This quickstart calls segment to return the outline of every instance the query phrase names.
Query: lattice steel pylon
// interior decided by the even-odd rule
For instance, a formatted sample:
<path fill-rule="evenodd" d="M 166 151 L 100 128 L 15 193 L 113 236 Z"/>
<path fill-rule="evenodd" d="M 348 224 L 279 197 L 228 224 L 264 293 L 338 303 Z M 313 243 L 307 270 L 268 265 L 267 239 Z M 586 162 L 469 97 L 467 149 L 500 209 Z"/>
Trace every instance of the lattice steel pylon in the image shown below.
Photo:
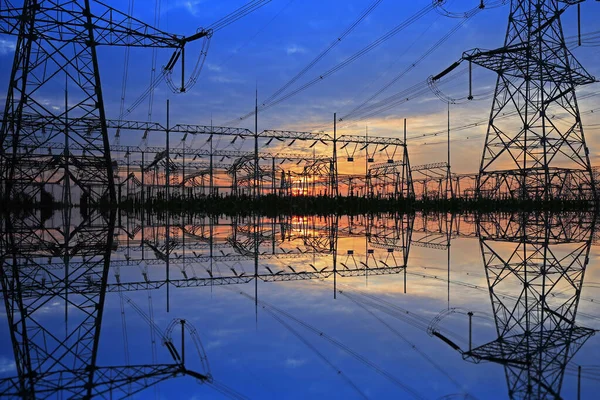
<path fill-rule="evenodd" d="M 507 217 L 487 216 L 485 221 L 477 222 L 481 249 L 488 283 L 498 338 L 491 342 L 463 352 L 463 357 L 471 361 L 489 361 L 504 365 L 510 399 L 558 399 L 560 395 L 566 365 L 595 331 L 592 329 L 576 326 L 576 316 L 593 236 L 595 218 L 590 214 L 570 214 L 562 215 L 523 213 Z"/>
<path fill-rule="evenodd" d="M 124 398 L 167 379 L 182 376 L 190 376 L 202 382 L 211 382 L 211 375 L 205 371 L 196 372 L 186 368 L 183 345 L 180 353 L 172 351 L 173 363 L 108 366 L 99 365 L 99 348 L 111 256 L 117 245 L 114 241 L 116 210 L 105 215 L 91 212 L 76 224 L 71 217 L 69 207 L 63 211 L 62 225 L 57 228 L 39 212 L 14 214 L 4 213 L 0 214 L 0 285 L 10 333 L 17 376 L 0 379 L 0 397 L 28 399 L 63 398 Z M 172 343 L 164 343 L 173 351 Z"/>
<path fill-rule="evenodd" d="M 97 52 L 97 46 L 159 47 L 176 49 L 173 57 L 165 69 L 170 70 L 188 42 L 201 38 L 210 38 L 212 31 L 201 30 L 187 38 L 163 32 L 101 3 L 88 0 L 24 0 L 22 8 L 13 6 L 9 0 L 0 0 L 0 33 L 17 36 L 14 58 L 4 110 L 4 119 L 0 127 L 0 176 L 2 180 L 1 196 L 3 200 L 29 202 L 40 200 L 48 185 L 61 185 L 63 189 L 63 201 L 71 202 L 78 193 L 85 202 L 114 202 L 116 198 L 113 165 L 111 158 Z M 58 141 L 62 149 L 52 151 Z"/>
<path fill-rule="evenodd" d="M 49 392 L 56 394 L 59 389 L 71 386 L 82 386 L 70 393 L 80 398 L 86 391 L 84 382 L 92 383 L 97 353 L 107 276 L 113 240 L 115 219 L 114 211 L 107 219 L 101 215 L 91 216 L 76 227 L 71 225 L 70 210 L 65 210 L 64 228 L 47 228 L 44 220 L 38 212 L 26 215 L 2 214 L 0 261 L 1 265 L 0 277 L 3 297 L 11 335 L 18 378 L 0 380 L 0 392 L 3 396 L 18 395 L 24 398 L 45 398 Z M 59 311 L 60 306 L 64 307 L 65 321 L 51 323 L 45 316 L 49 310 Z M 81 284 L 82 290 L 72 290 L 68 287 Z M 84 260 L 76 267 L 70 263 Z"/>
<path fill-rule="evenodd" d="M 486 139 L 481 161 L 477 186 L 478 197 L 524 199 L 579 199 L 591 200 L 595 198 L 595 188 L 575 90 L 577 86 L 592 83 L 596 81 L 575 58 L 566 46 L 560 17 L 569 6 L 581 2 L 577 0 L 512 0 L 506 37 L 504 47 L 490 51 L 477 49 L 463 53 L 463 59 L 498 73 L 495 92 Z M 509 115 L 515 118 L 500 118 Z"/>

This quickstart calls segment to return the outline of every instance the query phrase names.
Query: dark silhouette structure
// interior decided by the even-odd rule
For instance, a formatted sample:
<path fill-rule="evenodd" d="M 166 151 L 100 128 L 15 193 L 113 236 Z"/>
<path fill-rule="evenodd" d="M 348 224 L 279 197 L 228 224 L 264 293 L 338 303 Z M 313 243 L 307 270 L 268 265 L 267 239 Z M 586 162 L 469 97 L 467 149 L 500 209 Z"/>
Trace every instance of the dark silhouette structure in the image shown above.
<path fill-rule="evenodd" d="M 487 361 L 504 365 L 510 399 L 559 399 L 566 366 L 587 340 L 594 334 L 594 330 L 576 325 L 577 310 L 593 237 L 595 218 L 589 214 L 573 214 L 559 215 L 547 213 L 523 213 L 501 218 L 491 215 L 478 224 L 479 237 L 487 278 L 498 338 L 493 341 L 471 349 L 463 353 L 464 358 L 474 362 Z"/>
<path fill-rule="evenodd" d="M 171 69 L 187 43 L 197 39 L 210 37 L 211 31 L 202 30 L 187 38 L 167 33 L 98 2 L 87 0 L 52 1 L 24 0 L 22 7 L 13 6 L 12 1 L 4 0 L 0 4 L 0 33 L 17 36 L 15 53 L 4 110 L 4 118 L 0 127 L 0 176 L 2 180 L 2 198 L 10 200 L 39 201 L 47 185 L 58 184 L 63 186 L 62 201 L 71 204 L 71 191 L 75 189 L 84 202 L 116 201 L 115 180 L 109 145 L 108 131 L 97 54 L 97 46 L 159 47 L 176 49 L 173 58 L 166 68 Z"/>
<path fill-rule="evenodd" d="M 560 16 L 566 9 L 577 1 L 546 0 L 520 0 L 511 2 L 508 27 L 504 46 L 494 50 L 475 49 L 464 54 L 463 59 L 499 73 L 479 173 L 477 192 L 480 197 L 493 198 L 507 197 L 521 199 L 594 199 L 595 190 L 588 150 L 585 139 L 575 90 L 577 86 L 595 82 L 566 47 Z M 503 114 L 515 115 L 515 119 L 503 120 L 495 118 Z M 557 114 L 568 114 L 566 119 L 554 119 Z"/>

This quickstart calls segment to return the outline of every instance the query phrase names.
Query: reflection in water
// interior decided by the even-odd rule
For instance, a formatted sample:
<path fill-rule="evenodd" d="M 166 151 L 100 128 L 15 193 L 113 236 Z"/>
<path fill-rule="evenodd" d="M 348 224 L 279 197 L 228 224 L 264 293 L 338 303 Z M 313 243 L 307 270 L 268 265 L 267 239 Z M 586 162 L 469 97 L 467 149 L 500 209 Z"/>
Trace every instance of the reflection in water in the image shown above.
<path fill-rule="evenodd" d="M 591 214 L 561 214 L 541 213 L 466 215 L 441 214 L 345 216 L 284 216 L 273 218 L 254 216 L 221 217 L 184 215 L 168 216 L 97 214 L 82 216 L 66 211 L 53 214 L 4 215 L 2 222 L 2 294 L 10 331 L 0 337 L 5 349 L 11 343 L 15 369 L 1 372 L 0 393 L 8 397 L 125 397 L 172 377 L 188 375 L 233 398 L 245 398 L 228 386 L 231 377 L 211 375 L 198 330 L 183 317 L 167 322 L 185 309 L 172 309 L 172 292 L 184 287 L 252 286 L 253 295 L 242 293 L 254 303 L 256 319 L 261 308 L 307 344 L 308 348 L 354 388 L 354 395 L 370 396 L 319 349 L 312 347 L 290 321 L 304 326 L 398 386 L 406 397 L 431 398 L 424 390 L 420 392 L 336 339 L 261 297 L 270 286 L 259 286 L 259 282 L 308 281 L 290 291 L 331 289 L 331 295 L 370 313 L 379 323 L 379 329 L 393 332 L 407 348 L 413 348 L 464 393 L 468 392 L 431 353 L 422 350 L 383 318 L 383 314 L 430 334 L 424 345 L 457 349 L 464 359 L 477 363 L 487 361 L 504 366 L 510 399 L 560 398 L 567 365 L 595 330 L 576 326 L 577 311 L 594 237 L 595 216 Z M 472 306 L 466 301 L 460 309 L 451 305 L 451 284 L 488 292 L 496 334 L 487 341 L 478 340 L 481 326 L 470 327 L 468 345 L 459 345 L 461 337 L 443 323 L 446 318 Z M 435 317 L 437 311 L 403 308 L 377 295 L 378 290 L 385 292 L 386 281 L 396 283 L 399 276 L 402 289 L 393 296 L 426 295 L 410 288 L 415 279 L 426 280 L 425 287 L 437 288 L 440 281 L 445 282 L 447 310 Z M 451 265 L 451 243 L 465 239 L 478 240 L 483 262 L 480 274 L 487 287 L 453 278 L 460 268 Z M 153 342 L 151 361 L 137 364 L 130 358 L 127 310 L 133 310 L 149 328 Z M 119 323 L 122 327 L 124 362 L 118 363 L 98 350 L 101 342 L 117 348 L 115 337 L 103 335 Z M 152 293 L 160 293 L 161 307 L 170 312 L 159 325 L 155 320 Z M 412 247 L 426 249 L 425 264 L 410 255 Z M 119 309 L 104 315 L 110 296 L 118 297 Z M 139 305 L 138 290 L 147 294 L 148 309 Z M 355 288 L 356 278 L 366 284 L 375 279 L 366 291 Z M 164 344 L 167 356 L 157 355 L 156 342 Z M 422 266 L 441 260 L 442 273 L 438 268 Z M 453 369 L 466 364 L 456 360 Z M 454 251 L 454 258 L 468 258 Z"/>
<path fill-rule="evenodd" d="M 575 326 L 576 315 L 593 236 L 594 220 L 592 215 L 547 215 L 523 214 L 506 216 L 488 215 L 482 217 L 477 225 L 498 337 L 495 341 L 468 350 L 463 356 L 476 362 L 484 360 L 504 364 L 510 398 L 519 399 L 559 398 L 565 369 L 569 361 L 595 331 L 591 329 Z"/>

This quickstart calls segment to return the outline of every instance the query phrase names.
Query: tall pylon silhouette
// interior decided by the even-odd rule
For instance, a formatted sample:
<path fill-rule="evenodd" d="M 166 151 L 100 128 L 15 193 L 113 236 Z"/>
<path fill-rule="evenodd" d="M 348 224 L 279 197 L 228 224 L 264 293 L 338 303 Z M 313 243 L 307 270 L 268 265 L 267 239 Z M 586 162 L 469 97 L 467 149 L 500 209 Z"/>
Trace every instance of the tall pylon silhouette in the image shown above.
<path fill-rule="evenodd" d="M 576 93 L 577 86 L 589 84 L 596 81 L 575 58 L 566 45 L 563 32 L 561 17 L 568 8 L 580 1 L 554 0 L 512 0 L 504 46 L 494 50 L 474 49 L 463 54 L 463 59 L 496 72 L 498 76 L 480 168 L 477 189 L 478 196 L 483 198 L 540 199 L 544 200 L 595 199 L 595 190 L 588 150 L 584 135 Z"/>
<path fill-rule="evenodd" d="M 16 46 L 0 130 L 0 156 L 1 198 L 10 201 L 32 202 L 47 201 L 54 186 L 60 185 L 62 189 L 61 201 L 75 204 L 78 197 L 86 203 L 114 202 L 116 198 L 114 173 L 117 167 L 111 160 L 108 132 L 97 50 L 101 46 L 172 48 L 176 50 L 171 61 L 165 68 L 172 68 L 188 42 L 202 38 L 209 40 L 212 30 L 201 30 L 188 38 L 164 32 L 102 3 L 89 0 L 24 0 L 22 7 L 13 6 L 9 0 L 0 1 L 0 33 L 17 36 Z"/>

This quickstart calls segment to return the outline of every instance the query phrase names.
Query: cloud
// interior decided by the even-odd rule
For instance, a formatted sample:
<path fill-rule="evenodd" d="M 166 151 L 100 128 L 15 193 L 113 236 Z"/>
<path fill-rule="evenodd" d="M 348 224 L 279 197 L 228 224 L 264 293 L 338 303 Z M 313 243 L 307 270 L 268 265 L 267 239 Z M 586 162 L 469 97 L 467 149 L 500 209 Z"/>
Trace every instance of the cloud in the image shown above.
<path fill-rule="evenodd" d="M 205 346 L 206 349 L 209 350 L 221 347 L 223 347 L 224 343 L 222 340 L 216 340 L 214 341 L 209 341 Z"/>
<path fill-rule="evenodd" d="M 216 75 L 211 77 L 210 76 L 210 80 L 217 83 L 230 84 L 239 83 L 243 83 L 244 81 L 243 80 L 230 77 L 223 75 Z"/>
<path fill-rule="evenodd" d="M 208 62 L 206 66 L 208 70 L 218 72 L 222 71 L 222 68 L 218 65 L 213 64 Z"/>
<path fill-rule="evenodd" d="M 200 0 L 188 0 L 183 3 L 183 5 L 188 11 L 194 17 L 198 15 L 200 11 L 200 7 L 198 6 L 204 1 Z"/>
<path fill-rule="evenodd" d="M 210 332 L 210 335 L 219 338 L 227 337 L 236 336 L 244 332 L 244 330 L 242 329 L 217 329 L 219 330 L 214 330 Z"/>
<path fill-rule="evenodd" d="M 8 373 L 17 371 L 16 370 L 16 364 L 14 360 L 6 358 L 7 357 L 0 356 L 0 374 Z"/>
<path fill-rule="evenodd" d="M 5 55 L 14 52 L 16 47 L 16 43 L 15 42 L 3 39 L 0 39 L 0 55 Z"/>
<path fill-rule="evenodd" d="M 300 46 L 295 44 L 290 44 L 292 45 L 288 45 L 285 50 L 288 55 L 297 54 L 295 53 L 301 54 L 306 53 L 306 49 Z"/>
<path fill-rule="evenodd" d="M 297 368 L 305 364 L 306 364 L 306 360 L 302 359 L 288 358 L 285 361 L 285 366 L 288 368 Z"/>

